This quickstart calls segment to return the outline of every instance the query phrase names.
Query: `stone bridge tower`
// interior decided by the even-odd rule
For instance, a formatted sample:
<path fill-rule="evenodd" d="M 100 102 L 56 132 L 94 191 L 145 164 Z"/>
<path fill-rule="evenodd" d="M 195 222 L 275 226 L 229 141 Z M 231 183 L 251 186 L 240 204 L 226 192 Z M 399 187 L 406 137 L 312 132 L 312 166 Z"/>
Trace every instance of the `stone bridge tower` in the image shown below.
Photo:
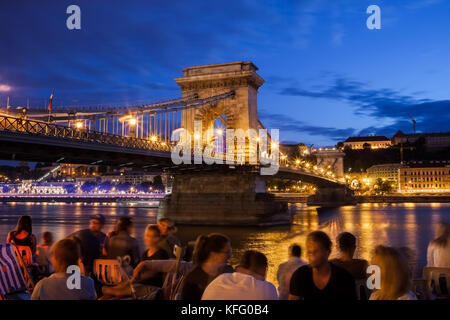
<path fill-rule="evenodd" d="M 234 97 L 200 108 L 182 111 L 181 120 L 182 127 L 191 133 L 194 132 L 194 121 L 202 121 L 202 132 L 212 127 L 218 118 L 223 124 L 224 128 L 231 129 L 240 129 L 247 130 L 251 128 L 257 130 L 258 126 L 257 103 L 257 97 L 258 89 L 265 81 L 255 72 L 259 69 L 251 62 L 235 62 L 189 67 L 181 70 L 184 72 L 184 77 L 174 78 L 175 82 L 181 87 L 183 97 L 196 95 L 201 99 L 225 93 L 230 91 L 234 91 Z"/>

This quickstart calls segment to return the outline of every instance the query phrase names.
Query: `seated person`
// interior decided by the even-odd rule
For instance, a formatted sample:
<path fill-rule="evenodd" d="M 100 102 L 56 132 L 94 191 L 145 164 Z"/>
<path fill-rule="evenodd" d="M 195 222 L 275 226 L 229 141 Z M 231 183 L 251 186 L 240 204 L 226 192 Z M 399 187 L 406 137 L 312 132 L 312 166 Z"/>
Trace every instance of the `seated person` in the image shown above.
<path fill-rule="evenodd" d="M 268 264 L 266 256 L 259 252 L 250 250 L 245 252 L 235 273 L 224 273 L 215 278 L 206 288 L 202 296 L 202 300 L 278 300 L 277 290 L 273 284 L 265 280 L 267 272 Z"/>
<path fill-rule="evenodd" d="M 131 218 L 127 217 L 121 217 L 118 222 L 114 231 L 109 234 L 108 235 L 105 240 L 104 247 L 104 252 L 109 260 L 110 259 L 124 258 L 129 257 L 129 265 L 133 268 L 138 264 L 139 260 L 139 252 L 138 243 L 136 239 L 131 236 L 133 225 Z M 131 273 L 131 268 L 124 268 Z"/>
<path fill-rule="evenodd" d="M 213 280 L 219 275 L 226 272 L 232 272 L 234 271 L 227 263 L 231 257 L 232 249 L 230 239 L 225 235 L 217 233 L 213 233 L 206 236 L 202 235 L 198 237 L 196 243 L 193 255 L 193 268 L 186 276 L 182 284 L 181 297 L 182 300 L 200 300 L 206 287 Z"/>
<path fill-rule="evenodd" d="M 367 273 L 368 261 L 361 259 L 355 259 L 353 258 L 356 248 L 356 237 L 352 234 L 348 232 L 342 232 L 337 238 L 337 240 L 340 257 L 335 259 L 330 260 L 331 263 L 344 269 L 350 273 L 356 280 L 362 280 L 367 278 Z"/>
<path fill-rule="evenodd" d="M 20 217 L 17 223 L 15 230 L 9 232 L 5 243 L 12 243 L 18 246 L 25 246 L 29 247 L 33 255 L 36 251 L 36 238 L 32 231 L 32 220 L 30 216 L 26 215 Z"/>
<path fill-rule="evenodd" d="M 50 276 L 39 281 L 34 288 L 31 298 L 33 300 L 96 300 L 96 294 L 94 286 L 94 282 L 91 278 L 81 275 L 80 276 L 80 289 L 75 288 L 71 289 L 67 286 L 68 277 L 72 275 L 66 272 L 69 266 L 77 266 L 81 261 L 80 252 L 80 248 L 76 241 L 69 239 L 64 239 L 55 243 L 51 251 L 51 257 L 52 263 L 55 273 Z"/>
<path fill-rule="evenodd" d="M 37 245 L 37 252 L 36 250 L 37 258 L 37 263 L 39 268 L 39 272 L 43 275 L 47 276 L 54 272 L 53 268 L 51 264 L 51 247 L 53 244 L 53 237 L 51 232 L 45 231 L 42 235 L 42 243 Z"/>
<path fill-rule="evenodd" d="M 142 257 L 142 261 L 155 260 L 166 260 L 170 258 L 167 252 L 159 247 L 158 244 L 160 240 L 160 233 L 159 228 L 155 225 L 147 225 L 145 232 L 145 243 L 148 248 L 144 253 Z M 124 297 L 131 296 L 133 292 L 129 282 L 123 282 L 115 286 L 110 287 L 106 286 L 102 287 L 103 299 L 115 297 Z M 158 272 L 138 281 L 134 281 L 133 286 L 134 291 L 139 287 L 137 284 L 141 284 L 160 288 L 163 286 L 164 276 L 164 272 Z M 140 295 L 142 289 L 138 289 Z"/>
<path fill-rule="evenodd" d="M 375 248 L 372 259 L 372 264 L 380 267 L 380 289 L 374 290 L 370 296 L 369 300 L 417 300 L 417 298 L 412 291 L 412 277 L 410 268 L 408 264 L 407 258 L 403 255 L 401 251 L 392 247 L 387 247 L 379 245 Z"/>

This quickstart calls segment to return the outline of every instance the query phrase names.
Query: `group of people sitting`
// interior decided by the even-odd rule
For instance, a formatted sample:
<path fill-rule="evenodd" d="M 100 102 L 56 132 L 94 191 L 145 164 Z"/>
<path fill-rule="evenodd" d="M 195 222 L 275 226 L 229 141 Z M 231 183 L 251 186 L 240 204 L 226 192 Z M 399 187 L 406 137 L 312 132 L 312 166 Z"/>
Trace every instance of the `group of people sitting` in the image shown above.
<path fill-rule="evenodd" d="M 355 236 L 347 232 L 341 233 L 337 238 L 338 258 L 330 259 L 333 245 L 328 235 L 321 231 L 313 231 L 306 238 L 306 261 L 302 259 L 302 247 L 293 243 L 289 248 L 289 260 L 280 265 L 277 272 L 278 289 L 266 279 L 269 264 L 266 256 L 259 251 L 249 250 L 242 254 L 239 265 L 234 267 L 228 264 L 233 252 L 230 238 L 223 234 L 215 233 L 199 236 L 191 250 L 187 250 L 183 257 L 184 263 L 177 260 L 177 268 L 186 269 L 172 298 L 187 300 L 318 300 L 352 300 L 368 298 L 374 300 L 416 300 L 412 288 L 413 265 L 411 251 L 406 248 L 396 248 L 378 245 L 373 252 L 371 264 L 380 267 L 380 286 L 365 296 L 358 289 L 357 282 L 366 284 L 368 261 L 353 258 L 357 245 Z M 102 232 L 106 219 L 101 215 L 95 215 L 90 222 L 90 226 L 52 244 L 51 234 L 43 233 L 43 244 L 37 245 L 31 227 L 31 218 L 27 216 L 20 217 L 16 230 L 9 233 L 7 241 L 23 246 L 29 245 L 45 275 L 35 286 L 31 299 L 117 299 L 131 297 L 139 299 L 164 299 L 160 289 L 164 286 L 165 272 L 152 270 L 156 262 L 174 265 L 174 246 L 182 246 L 175 234 L 177 230 L 171 219 L 160 219 L 156 225 L 148 225 L 145 231 L 145 244 L 147 248 L 141 257 L 139 253 L 138 242 L 132 235 L 133 222 L 129 217 L 121 217 L 113 231 L 107 234 Z M 114 286 L 101 286 L 93 273 L 94 261 L 99 258 L 120 259 L 125 262 L 124 268 L 130 279 Z M 437 237 L 428 246 L 428 266 L 441 267 L 450 267 L 450 223 L 440 223 Z M 70 289 L 67 285 L 67 268 L 73 265 L 83 266 L 80 289 Z"/>

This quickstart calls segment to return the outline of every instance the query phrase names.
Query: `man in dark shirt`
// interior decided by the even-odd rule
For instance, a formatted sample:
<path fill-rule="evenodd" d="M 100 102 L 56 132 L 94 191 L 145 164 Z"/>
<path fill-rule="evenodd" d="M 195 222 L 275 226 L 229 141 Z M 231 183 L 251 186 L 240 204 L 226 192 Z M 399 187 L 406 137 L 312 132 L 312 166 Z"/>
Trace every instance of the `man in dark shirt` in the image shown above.
<path fill-rule="evenodd" d="M 356 250 L 356 237 L 348 232 L 343 232 L 337 237 L 337 241 L 340 254 L 340 257 L 335 259 L 330 260 L 331 263 L 346 270 L 357 280 L 365 280 L 367 277 L 367 273 L 368 261 L 361 259 L 354 259 L 353 257 Z"/>
<path fill-rule="evenodd" d="M 328 235 L 320 231 L 316 231 L 309 234 L 307 238 L 306 246 L 309 263 L 309 265 L 303 266 L 296 270 L 291 279 L 289 300 L 296 300 L 301 299 L 308 300 L 356 300 L 356 294 L 355 281 L 351 275 L 345 270 L 332 264 L 327 260 L 331 252 L 332 243 Z"/>
<path fill-rule="evenodd" d="M 82 262 L 85 269 L 85 275 L 89 276 L 92 273 L 94 260 L 99 258 L 101 254 L 103 245 L 105 240 L 106 236 L 101 230 L 105 223 L 105 219 L 103 215 L 97 214 L 92 217 L 89 228 L 87 229 L 79 230 L 68 237 L 77 238 L 80 244 Z"/>

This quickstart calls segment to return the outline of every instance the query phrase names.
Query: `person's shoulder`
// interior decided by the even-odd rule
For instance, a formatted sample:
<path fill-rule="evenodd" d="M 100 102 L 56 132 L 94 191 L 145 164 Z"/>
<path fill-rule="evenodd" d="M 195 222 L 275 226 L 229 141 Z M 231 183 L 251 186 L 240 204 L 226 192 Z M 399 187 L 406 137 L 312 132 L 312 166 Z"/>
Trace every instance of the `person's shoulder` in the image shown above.
<path fill-rule="evenodd" d="M 353 259 L 353 261 L 361 265 L 362 266 L 366 266 L 366 268 L 369 264 L 367 260 L 363 259 Z"/>
<path fill-rule="evenodd" d="M 289 262 L 290 261 L 284 261 L 286 262 L 282 262 L 279 266 L 278 268 L 279 270 L 285 268 L 286 268 Z"/>
<path fill-rule="evenodd" d="M 353 276 L 345 269 L 331 262 L 330 264 L 334 270 L 335 274 L 339 277 L 341 278 L 354 280 Z"/>
<path fill-rule="evenodd" d="M 303 273 L 307 273 L 311 272 L 311 267 L 307 264 L 301 266 L 294 272 Z"/>
<path fill-rule="evenodd" d="M 228 282 L 233 277 L 233 273 L 222 273 L 215 277 L 210 283 L 211 285 L 212 283 L 216 284 L 224 282 Z"/>
<path fill-rule="evenodd" d="M 86 235 L 91 231 L 88 229 L 80 229 L 82 230 L 78 230 L 71 234 L 69 237 L 72 236 L 78 237 L 82 236 L 81 237 Z"/>
<path fill-rule="evenodd" d="M 312 270 L 309 265 L 303 265 L 301 266 L 295 270 L 292 276 L 292 278 L 302 277 L 309 276 L 307 275 L 311 274 Z"/>
<path fill-rule="evenodd" d="M 94 280 L 90 277 L 82 275 L 81 277 L 81 281 L 85 283 L 85 284 L 93 287 L 94 285 Z"/>
<path fill-rule="evenodd" d="M 329 261 L 332 265 L 336 266 L 340 266 L 342 263 L 341 259 L 337 258 L 332 258 L 334 259 L 330 259 Z"/>
<path fill-rule="evenodd" d="M 268 281 L 255 279 L 255 281 L 257 285 L 254 287 L 258 288 L 259 287 L 258 291 L 262 293 L 264 298 L 266 299 L 273 300 L 277 300 L 278 298 L 278 292 L 275 286 L 275 285 Z"/>
<path fill-rule="evenodd" d="M 36 288 L 39 288 L 39 291 L 42 287 L 51 286 L 52 282 L 54 282 L 55 277 L 53 276 L 54 274 L 51 275 L 47 277 L 45 277 L 38 281 L 36 285 L 35 286 L 34 290 L 36 290 Z"/>
<path fill-rule="evenodd" d="M 206 274 L 198 264 L 197 266 L 195 266 L 187 273 L 186 278 L 190 278 L 200 276 L 204 274 Z"/>
<path fill-rule="evenodd" d="M 270 282 L 266 280 L 262 280 L 254 279 L 256 280 L 255 282 L 257 283 L 268 290 L 275 290 L 276 292 L 276 287 Z"/>

